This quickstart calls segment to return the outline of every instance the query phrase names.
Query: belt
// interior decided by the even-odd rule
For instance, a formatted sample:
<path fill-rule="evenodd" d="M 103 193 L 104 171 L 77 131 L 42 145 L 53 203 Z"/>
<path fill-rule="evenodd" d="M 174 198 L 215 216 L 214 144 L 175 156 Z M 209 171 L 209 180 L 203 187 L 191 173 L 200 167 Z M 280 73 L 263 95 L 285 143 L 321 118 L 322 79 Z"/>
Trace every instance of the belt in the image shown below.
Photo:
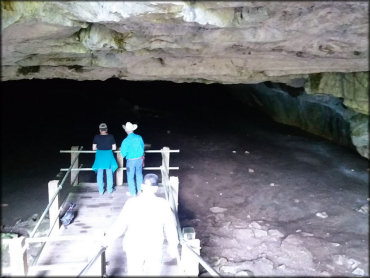
<path fill-rule="evenodd" d="M 142 159 L 144 157 L 140 156 L 142 157 L 128 159 L 126 160 L 133 160 Z"/>

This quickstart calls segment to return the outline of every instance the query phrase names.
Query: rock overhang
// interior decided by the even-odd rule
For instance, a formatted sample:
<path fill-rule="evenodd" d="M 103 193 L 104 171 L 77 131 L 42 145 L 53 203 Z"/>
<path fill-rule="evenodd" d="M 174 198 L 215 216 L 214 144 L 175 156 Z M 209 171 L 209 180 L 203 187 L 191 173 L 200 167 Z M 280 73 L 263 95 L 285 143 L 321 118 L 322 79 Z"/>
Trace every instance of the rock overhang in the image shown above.
<path fill-rule="evenodd" d="M 235 84 L 249 84 L 267 81 L 286 83 L 292 86 L 305 86 L 308 92 L 315 92 L 317 74 L 345 73 L 358 73 L 364 81 L 363 73 L 368 71 L 368 2 L 306 1 L 302 2 L 246 1 L 109 1 L 2 1 L 2 80 L 41 79 L 61 78 L 79 80 L 105 80 L 109 78 L 117 78 L 125 80 L 162 80 L 166 81 Z M 362 103 L 365 93 L 361 92 L 361 102 L 351 106 L 368 115 L 367 104 Z M 352 93 L 347 103 L 352 103 L 356 96 Z M 326 93 L 327 88 L 320 85 L 320 93 Z"/>
<path fill-rule="evenodd" d="M 12 80 L 34 78 L 66 78 L 80 80 L 104 80 L 111 77 L 130 80 L 167 80 L 176 82 L 233 83 L 253 83 L 265 81 L 288 82 L 293 79 L 320 72 L 368 72 L 368 4 L 364 2 L 292 2 L 186 1 L 160 1 L 156 2 L 136 1 L 91 2 L 71 1 L 49 1 L 45 2 L 29 1 L 3 1 L 2 8 L 2 80 Z"/>

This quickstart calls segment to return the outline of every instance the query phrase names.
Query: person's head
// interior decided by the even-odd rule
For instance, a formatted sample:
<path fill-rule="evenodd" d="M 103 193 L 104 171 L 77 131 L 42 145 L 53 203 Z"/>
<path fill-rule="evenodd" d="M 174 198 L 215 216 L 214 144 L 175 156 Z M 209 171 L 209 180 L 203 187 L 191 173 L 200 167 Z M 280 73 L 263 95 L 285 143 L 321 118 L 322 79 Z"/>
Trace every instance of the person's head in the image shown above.
<path fill-rule="evenodd" d="M 150 173 L 148 174 L 146 174 L 143 179 L 143 183 L 141 187 L 142 187 L 143 193 L 153 193 L 157 192 L 158 188 L 158 177 L 156 174 Z"/>
<path fill-rule="evenodd" d="M 132 122 L 128 122 L 124 125 L 122 125 L 123 128 L 127 134 L 129 134 L 133 132 L 133 131 L 137 129 L 138 126 L 135 124 L 130 123 Z"/>
<path fill-rule="evenodd" d="M 101 123 L 99 126 L 99 129 L 100 133 L 106 133 L 108 130 L 108 128 L 106 124 L 105 123 Z"/>

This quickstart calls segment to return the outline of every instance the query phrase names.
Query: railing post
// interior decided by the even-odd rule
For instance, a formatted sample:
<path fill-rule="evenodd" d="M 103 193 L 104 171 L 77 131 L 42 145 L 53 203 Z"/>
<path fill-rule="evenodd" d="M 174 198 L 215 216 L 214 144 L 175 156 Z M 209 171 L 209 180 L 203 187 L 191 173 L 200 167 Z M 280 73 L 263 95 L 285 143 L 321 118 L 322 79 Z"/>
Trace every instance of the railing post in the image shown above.
<path fill-rule="evenodd" d="M 49 209 L 49 213 L 50 229 L 54 228 L 53 227 L 54 221 L 56 218 L 59 218 L 59 194 L 58 194 Z M 59 180 L 50 180 L 48 184 L 48 188 L 49 204 L 52 199 L 54 195 L 58 189 L 58 186 Z M 58 220 L 56 224 L 56 229 L 53 231 L 58 231 L 60 227 L 60 223 Z"/>
<path fill-rule="evenodd" d="M 167 147 L 163 147 L 161 151 L 162 157 L 162 165 L 165 169 L 168 175 L 169 175 L 169 164 L 170 154 L 169 150 L 171 150 Z"/>
<path fill-rule="evenodd" d="M 187 246 L 183 246 L 186 244 L 194 251 L 199 255 L 200 255 L 200 241 L 199 239 L 195 239 L 195 231 L 193 227 L 184 227 L 183 229 L 184 241 L 185 241 L 184 245 L 182 245 L 181 256 L 181 264 L 182 268 L 187 276 L 193 276 L 197 277 L 199 274 L 199 262 L 192 252 L 188 248 Z"/>
<path fill-rule="evenodd" d="M 11 272 L 12 276 L 26 276 L 26 275 L 28 271 L 27 254 L 27 250 L 25 247 L 25 237 L 21 236 L 22 237 L 15 238 L 11 240 L 9 244 L 10 262 Z"/>
<path fill-rule="evenodd" d="M 101 256 L 101 261 L 100 259 L 101 265 L 101 277 L 105 277 L 106 275 L 106 255 L 105 251 L 101 254 L 100 258 Z"/>
<path fill-rule="evenodd" d="M 170 183 L 169 181 L 170 187 L 170 194 L 171 194 L 173 198 L 176 211 L 178 211 L 178 199 L 179 185 L 179 181 L 178 177 L 172 176 L 170 178 Z"/>
<path fill-rule="evenodd" d="M 106 257 L 105 250 L 96 260 L 91 266 L 89 270 L 87 270 L 86 274 L 87 276 L 104 277 L 106 274 Z M 95 249 L 93 252 L 92 250 L 88 256 L 88 261 L 89 261 L 95 257 L 97 254 Z"/>
<path fill-rule="evenodd" d="M 73 171 L 74 169 L 78 169 L 79 167 L 79 160 L 77 157 L 77 159 L 71 170 L 71 175 L 70 173 L 71 181 L 71 186 L 73 186 L 77 185 L 79 181 L 78 182 L 78 177 L 79 171 Z M 71 165 L 74 161 L 74 159 L 80 154 L 77 152 L 73 152 L 79 150 L 79 147 L 77 146 L 72 146 L 71 149 Z"/>
<path fill-rule="evenodd" d="M 169 177 L 169 148 L 167 147 L 163 147 L 161 150 L 162 161 L 161 170 L 161 177 L 162 183 L 165 188 L 165 195 L 167 200 L 169 200 Z"/>
<path fill-rule="evenodd" d="M 124 161 L 122 155 L 120 151 L 118 151 L 117 154 L 117 161 L 118 167 L 116 171 L 116 185 L 123 185 L 123 172 L 124 174 L 123 167 L 123 163 Z"/>

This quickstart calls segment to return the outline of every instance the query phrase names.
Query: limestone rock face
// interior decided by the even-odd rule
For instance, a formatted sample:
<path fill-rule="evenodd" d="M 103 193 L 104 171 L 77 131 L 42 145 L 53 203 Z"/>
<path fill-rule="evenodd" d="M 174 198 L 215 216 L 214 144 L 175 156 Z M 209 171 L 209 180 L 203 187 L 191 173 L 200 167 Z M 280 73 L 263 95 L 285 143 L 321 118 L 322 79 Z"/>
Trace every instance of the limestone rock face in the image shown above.
<path fill-rule="evenodd" d="M 167 80 L 177 82 L 255 83 L 265 81 L 287 82 L 312 73 L 333 72 L 368 72 L 368 3 L 343 1 L 271 1 L 203 1 L 160 1 L 156 2 L 138 1 L 2 1 L 2 80 L 61 78 L 80 80 L 103 80 L 113 77 L 130 80 Z"/>
<path fill-rule="evenodd" d="M 310 75 L 306 83 L 305 88 L 306 92 L 312 94 L 329 94 L 344 99 L 344 105 L 351 108 L 360 113 L 369 115 L 369 93 L 368 89 L 369 73 L 362 72 L 358 73 L 321 73 Z"/>
<path fill-rule="evenodd" d="M 307 94 L 303 88 L 290 92 L 276 84 L 271 87 L 269 87 L 264 84 L 257 84 L 255 85 L 250 85 L 248 90 L 242 85 L 234 85 L 234 90 L 233 95 L 245 103 L 257 107 L 268 114 L 274 121 L 300 128 L 306 131 L 336 142 L 342 145 L 354 148 L 360 155 L 369 159 L 369 116 L 344 106 L 343 101 L 336 97 L 325 94 Z"/>

